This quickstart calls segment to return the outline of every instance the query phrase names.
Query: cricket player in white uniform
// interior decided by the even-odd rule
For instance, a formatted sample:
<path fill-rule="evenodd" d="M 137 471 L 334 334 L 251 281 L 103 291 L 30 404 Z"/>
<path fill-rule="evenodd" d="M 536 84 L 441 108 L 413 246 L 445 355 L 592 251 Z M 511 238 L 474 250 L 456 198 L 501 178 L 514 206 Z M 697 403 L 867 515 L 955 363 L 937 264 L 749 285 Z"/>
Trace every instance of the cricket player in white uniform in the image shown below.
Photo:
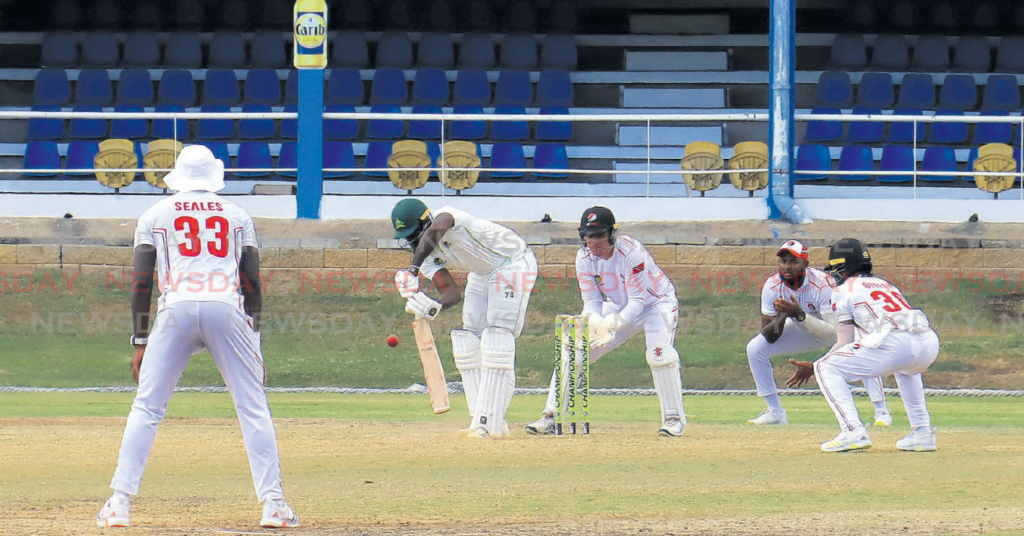
<path fill-rule="evenodd" d="M 524 239 L 513 230 L 446 205 L 432 214 L 422 201 L 411 197 L 396 204 L 391 217 L 396 239 L 405 240 L 414 252 L 410 268 L 396 272 L 396 285 L 401 296 L 407 298 L 406 311 L 433 320 L 441 310 L 450 308 L 463 299 L 448 267 L 468 270 L 463 309 L 463 328 L 451 331 L 454 360 L 462 379 L 471 420 L 468 438 L 498 438 L 509 435 L 505 417 L 516 383 L 515 365 L 516 341 L 524 327 L 529 299 L 537 278 L 537 260 Z M 429 279 L 443 293 L 436 301 L 420 290 L 419 275 Z"/>
<path fill-rule="evenodd" d="M 158 427 L 165 415 L 167 404 L 191 356 L 208 349 L 232 397 L 241 427 L 257 498 L 264 504 L 261 527 L 294 527 L 300 522 L 284 498 L 276 434 L 265 392 L 265 370 L 261 349 L 259 320 L 262 303 L 257 236 L 252 218 L 238 206 L 214 193 L 224 188 L 223 165 L 206 147 L 195 145 L 183 148 L 173 171 L 164 176 L 167 186 L 178 193 L 155 204 L 139 218 L 135 234 L 135 263 L 131 303 L 134 322 L 132 374 L 139 387 L 128 417 L 111 486 L 115 492 L 96 517 L 99 527 L 129 527 L 129 496 L 137 494 Z M 158 270 L 159 298 L 155 323 L 150 334 L 149 319 L 154 267 Z"/>
<path fill-rule="evenodd" d="M 679 308 L 674 286 L 640 241 L 632 237 L 618 234 L 615 218 L 609 208 L 597 206 L 584 211 L 579 229 L 581 247 L 576 256 L 575 265 L 578 282 L 584 304 L 582 314 L 588 316 L 592 331 L 590 358 L 593 363 L 642 330 L 646 338 L 646 359 L 651 369 L 661 408 L 661 426 L 658 433 L 664 437 L 677 437 L 683 434 L 686 421 L 683 405 L 679 355 L 674 346 Z M 546 404 L 540 419 L 526 427 L 527 434 L 535 435 L 555 434 L 555 377 L 553 373 Z"/>
<path fill-rule="evenodd" d="M 821 444 L 822 451 L 837 452 L 868 448 L 872 443 L 858 414 L 848 383 L 894 373 L 910 422 L 911 433 L 896 443 L 898 449 L 908 451 L 936 451 L 935 429 L 930 426 L 930 416 L 926 406 L 922 374 L 936 359 L 939 349 L 939 339 L 923 311 L 912 307 L 899 289 L 885 280 L 872 276 L 872 263 L 868 252 L 856 239 L 842 239 L 832 246 L 829 256 L 830 272 L 836 284 L 832 297 L 832 307 L 836 323 L 837 341 L 831 349 L 813 364 L 813 371 L 822 392 L 840 424 L 841 432 L 832 440 Z M 810 378 L 812 366 L 805 362 L 796 362 L 797 371 L 786 385 L 799 387 Z"/>
<path fill-rule="evenodd" d="M 748 360 L 759 396 L 763 397 L 767 406 L 758 417 L 748 420 L 749 425 L 788 425 L 787 415 L 781 404 L 771 362 L 774 356 L 800 353 L 818 348 L 828 348 L 836 342 L 835 329 L 831 311 L 832 280 L 823 271 L 810 268 L 807 249 L 800 241 L 787 240 L 777 251 L 779 270 L 765 281 L 761 295 L 762 329 L 748 343 L 746 349 Z M 875 408 L 875 426 L 888 426 L 892 425 L 892 417 L 887 407 L 881 378 L 864 379 L 864 385 Z"/>

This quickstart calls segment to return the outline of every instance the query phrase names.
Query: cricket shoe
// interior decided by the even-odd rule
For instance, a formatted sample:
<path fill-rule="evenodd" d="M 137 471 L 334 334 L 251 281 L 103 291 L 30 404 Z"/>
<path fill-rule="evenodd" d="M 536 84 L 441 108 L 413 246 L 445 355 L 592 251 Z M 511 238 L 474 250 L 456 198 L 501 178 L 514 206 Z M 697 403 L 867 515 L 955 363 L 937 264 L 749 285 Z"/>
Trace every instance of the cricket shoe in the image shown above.
<path fill-rule="evenodd" d="M 491 435 L 486 428 L 487 427 L 479 426 L 469 432 L 466 437 L 473 439 L 486 439 L 491 437 Z"/>
<path fill-rule="evenodd" d="M 526 433 L 530 435 L 554 435 L 556 432 L 556 425 L 554 417 L 550 414 L 544 413 L 541 418 L 525 427 Z"/>
<path fill-rule="evenodd" d="M 936 428 L 920 428 L 913 431 L 904 438 L 896 442 L 897 448 L 904 451 L 918 452 L 937 451 L 936 438 Z"/>
<path fill-rule="evenodd" d="M 129 504 L 126 502 L 119 502 L 112 498 L 107 500 L 104 506 L 96 517 L 97 526 L 105 528 L 114 527 L 129 527 Z"/>
<path fill-rule="evenodd" d="M 501 436 L 506 437 L 510 435 L 510 429 L 506 420 L 502 425 L 502 432 Z M 467 436 L 475 431 L 476 429 L 471 427 L 467 427 L 459 430 L 459 434 Z"/>
<path fill-rule="evenodd" d="M 684 429 L 686 423 L 681 419 L 677 417 L 670 417 L 664 421 L 661 428 L 659 429 L 658 434 L 661 437 L 679 437 L 683 435 Z"/>
<path fill-rule="evenodd" d="M 875 412 L 875 418 L 874 426 L 879 427 L 888 427 L 892 425 L 893 421 L 892 416 L 888 409 L 883 410 L 879 410 Z"/>
<path fill-rule="evenodd" d="M 759 414 L 758 418 L 749 419 L 746 423 L 757 425 L 787 425 L 788 421 L 786 413 L 784 410 L 771 408 L 767 408 Z"/>
<path fill-rule="evenodd" d="M 264 528 L 290 528 L 299 526 L 299 518 L 285 500 L 280 499 L 278 500 L 267 500 L 264 505 L 262 518 L 259 525 Z"/>
<path fill-rule="evenodd" d="M 872 446 L 872 442 L 863 426 L 851 431 L 843 431 L 832 440 L 821 444 L 821 450 L 825 452 L 843 452 L 869 448 Z"/>

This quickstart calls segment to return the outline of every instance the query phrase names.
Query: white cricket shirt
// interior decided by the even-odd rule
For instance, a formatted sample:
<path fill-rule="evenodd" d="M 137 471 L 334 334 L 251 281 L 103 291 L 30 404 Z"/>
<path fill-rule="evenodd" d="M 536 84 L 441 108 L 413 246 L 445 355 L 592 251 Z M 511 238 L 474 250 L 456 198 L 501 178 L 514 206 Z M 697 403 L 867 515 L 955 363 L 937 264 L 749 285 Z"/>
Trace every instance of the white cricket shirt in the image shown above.
<path fill-rule="evenodd" d="M 773 303 L 779 298 L 789 301 L 795 296 L 802 309 L 808 314 L 820 319 L 824 311 L 826 315 L 831 311 L 832 280 L 826 273 L 818 269 L 808 267 L 800 287 L 794 290 L 787 284 L 778 272 L 767 278 L 763 286 L 761 296 L 761 314 L 774 317 L 778 314 Z"/>
<path fill-rule="evenodd" d="M 884 335 L 895 329 L 918 333 L 930 329 L 929 321 L 923 311 L 913 308 L 898 288 L 883 279 L 871 276 L 855 276 L 848 279 L 834 289 L 832 296 L 832 306 L 836 322 L 853 321 L 859 337 L 873 334 Z"/>
<path fill-rule="evenodd" d="M 446 205 L 435 212 L 435 217 L 440 214 L 449 214 L 454 218 L 454 224 L 442 237 L 440 242 L 421 265 L 421 273 L 429 279 L 441 269 L 449 265 L 483 275 L 489 274 L 507 265 L 521 256 L 527 251 L 528 247 L 524 239 L 514 231 L 504 226 L 485 219 L 475 217 L 465 212 Z"/>
<path fill-rule="evenodd" d="M 602 302 L 607 300 L 620 308 L 619 313 L 625 324 L 631 323 L 645 308 L 658 303 L 677 303 L 675 288 L 669 278 L 656 264 L 652 256 L 640 241 L 627 235 L 618 235 L 615 241 L 615 253 L 607 261 L 581 247 L 577 253 L 575 263 L 578 282 L 584 303 L 583 314 L 602 314 Z"/>

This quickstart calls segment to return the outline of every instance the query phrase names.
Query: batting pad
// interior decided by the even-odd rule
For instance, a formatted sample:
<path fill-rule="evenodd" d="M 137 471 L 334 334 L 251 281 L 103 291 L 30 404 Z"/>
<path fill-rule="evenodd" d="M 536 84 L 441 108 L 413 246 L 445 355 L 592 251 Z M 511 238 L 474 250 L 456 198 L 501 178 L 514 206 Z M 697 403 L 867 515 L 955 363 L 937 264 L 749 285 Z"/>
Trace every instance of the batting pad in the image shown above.
<path fill-rule="evenodd" d="M 647 348 L 646 355 L 647 361 L 651 368 L 655 388 L 660 402 L 663 422 L 668 418 L 680 418 L 685 425 L 686 421 L 682 398 L 682 389 L 680 373 L 679 356 L 674 347 L 666 345 L 658 345 Z"/>
<path fill-rule="evenodd" d="M 452 342 L 454 361 L 461 377 L 471 420 L 474 420 L 477 397 L 481 380 L 481 368 L 482 356 L 479 337 L 471 331 L 463 329 L 453 329 L 450 333 Z"/>
<path fill-rule="evenodd" d="M 482 378 L 476 406 L 477 426 L 484 426 L 492 437 L 502 437 L 502 426 L 515 384 L 515 337 L 511 331 L 505 328 L 489 327 L 484 329 L 481 336 Z"/>

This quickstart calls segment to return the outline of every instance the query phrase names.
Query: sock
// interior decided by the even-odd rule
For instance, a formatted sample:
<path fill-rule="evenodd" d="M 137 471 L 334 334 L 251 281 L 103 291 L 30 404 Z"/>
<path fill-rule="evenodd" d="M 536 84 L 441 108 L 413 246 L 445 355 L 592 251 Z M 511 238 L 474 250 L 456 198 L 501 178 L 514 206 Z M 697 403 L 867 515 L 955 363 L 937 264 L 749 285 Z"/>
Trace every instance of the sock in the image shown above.
<path fill-rule="evenodd" d="M 873 402 L 873 403 L 876 413 L 882 411 L 888 411 L 886 403 L 883 399 L 883 401 L 879 401 Z"/>
<path fill-rule="evenodd" d="M 124 504 L 128 504 L 130 502 L 130 498 L 129 494 L 119 490 L 115 490 L 111 498 L 112 502 Z"/>
<path fill-rule="evenodd" d="M 783 410 L 780 399 L 777 393 L 764 397 L 768 407 L 769 408 L 779 411 Z"/>

